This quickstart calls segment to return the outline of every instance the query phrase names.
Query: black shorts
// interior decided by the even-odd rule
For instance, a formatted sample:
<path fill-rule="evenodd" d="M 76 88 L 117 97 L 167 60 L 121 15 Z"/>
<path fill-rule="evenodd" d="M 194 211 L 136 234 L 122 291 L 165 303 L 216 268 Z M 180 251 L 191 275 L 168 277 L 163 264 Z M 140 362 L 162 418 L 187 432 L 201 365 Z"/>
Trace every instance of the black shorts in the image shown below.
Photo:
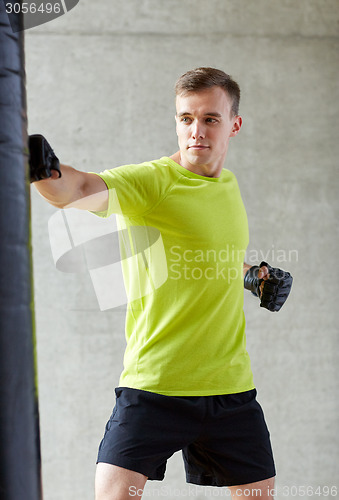
<path fill-rule="evenodd" d="M 221 486 L 231 486 L 252 483 L 275 476 L 275 470 L 268 430 L 261 407 L 256 400 L 256 389 L 240 393 L 228 395 L 183 397 L 167 396 L 130 388 L 116 388 L 116 405 L 106 427 L 104 437 L 100 445 L 97 462 L 108 463 L 141 473 L 151 480 L 163 480 L 168 459 L 178 450 L 182 450 L 186 473 L 186 482 L 198 485 Z"/>

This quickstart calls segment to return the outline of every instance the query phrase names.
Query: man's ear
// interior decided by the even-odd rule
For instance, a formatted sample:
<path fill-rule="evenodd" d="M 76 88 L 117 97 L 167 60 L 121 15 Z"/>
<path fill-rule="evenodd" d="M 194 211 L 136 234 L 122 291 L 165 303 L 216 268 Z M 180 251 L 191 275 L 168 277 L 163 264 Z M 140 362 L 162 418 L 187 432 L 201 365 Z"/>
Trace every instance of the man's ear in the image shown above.
<path fill-rule="evenodd" d="M 241 128 L 242 124 L 242 117 L 239 115 L 237 115 L 234 120 L 234 122 L 230 136 L 231 137 L 233 137 L 238 134 Z"/>

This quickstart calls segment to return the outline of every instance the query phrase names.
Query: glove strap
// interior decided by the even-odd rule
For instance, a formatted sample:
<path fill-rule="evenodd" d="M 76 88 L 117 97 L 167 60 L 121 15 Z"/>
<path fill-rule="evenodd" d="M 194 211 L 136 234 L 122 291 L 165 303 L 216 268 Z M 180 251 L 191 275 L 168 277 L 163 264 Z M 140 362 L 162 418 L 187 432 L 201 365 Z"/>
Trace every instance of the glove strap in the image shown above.
<path fill-rule="evenodd" d="M 255 296 L 259 297 L 259 288 L 261 280 L 258 277 L 258 275 L 260 267 L 258 266 L 251 266 L 253 267 L 249 268 L 245 275 L 244 280 L 244 288 L 251 291 Z"/>

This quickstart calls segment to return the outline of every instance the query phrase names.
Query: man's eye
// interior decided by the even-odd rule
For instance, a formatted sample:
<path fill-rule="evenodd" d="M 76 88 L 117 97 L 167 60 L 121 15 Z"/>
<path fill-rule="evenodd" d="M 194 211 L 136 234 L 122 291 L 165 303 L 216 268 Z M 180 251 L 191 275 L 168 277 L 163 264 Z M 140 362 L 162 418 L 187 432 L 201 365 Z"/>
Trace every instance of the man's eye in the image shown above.
<path fill-rule="evenodd" d="M 207 117 L 206 122 L 211 123 L 215 123 L 218 121 L 216 119 L 212 118 L 208 118 Z"/>
<path fill-rule="evenodd" d="M 191 120 L 187 117 L 182 117 L 181 121 L 184 123 L 187 123 Z"/>

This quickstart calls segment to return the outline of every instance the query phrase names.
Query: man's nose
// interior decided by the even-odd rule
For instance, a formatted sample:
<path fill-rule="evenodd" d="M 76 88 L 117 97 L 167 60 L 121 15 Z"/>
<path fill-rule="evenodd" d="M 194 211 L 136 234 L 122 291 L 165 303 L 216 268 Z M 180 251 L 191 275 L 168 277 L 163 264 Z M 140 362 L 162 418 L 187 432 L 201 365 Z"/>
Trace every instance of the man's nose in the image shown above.
<path fill-rule="evenodd" d="M 197 139 L 203 139 L 205 136 L 205 129 L 203 125 L 200 122 L 196 121 L 195 121 L 192 126 L 192 138 L 196 140 Z"/>

